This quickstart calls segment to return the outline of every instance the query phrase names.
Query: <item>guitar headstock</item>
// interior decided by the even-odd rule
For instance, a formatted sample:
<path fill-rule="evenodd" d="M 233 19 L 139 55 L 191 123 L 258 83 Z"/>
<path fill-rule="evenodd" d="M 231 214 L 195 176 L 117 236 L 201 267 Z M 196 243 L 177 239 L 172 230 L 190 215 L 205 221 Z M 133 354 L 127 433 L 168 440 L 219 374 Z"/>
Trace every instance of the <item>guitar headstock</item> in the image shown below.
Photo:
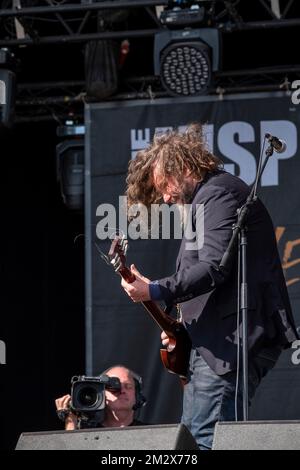
<path fill-rule="evenodd" d="M 123 237 L 117 236 L 112 242 L 108 255 L 108 258 L 110 262 L 113 266 L 116 272 L 123 271 L 126 267 L 126 254 L 128 247 L 128 241 Z"/>

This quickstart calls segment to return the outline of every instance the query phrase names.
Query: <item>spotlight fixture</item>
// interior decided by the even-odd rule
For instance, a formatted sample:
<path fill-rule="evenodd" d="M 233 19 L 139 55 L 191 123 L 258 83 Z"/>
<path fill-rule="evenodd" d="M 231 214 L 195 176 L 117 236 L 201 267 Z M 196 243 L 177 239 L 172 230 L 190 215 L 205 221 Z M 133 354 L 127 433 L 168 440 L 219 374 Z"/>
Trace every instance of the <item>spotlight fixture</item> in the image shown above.
<path fill-rule="evenodd" d="M 169 27 L 186 26 L 194 25 L 203 22 L 205 14 L 205 8 L 200 6 L 196 4 L 192 4 L 190 7 L 180 5 L 173 1 L 174 6 L 164 9 L 161 13 L 159 18 L 161 23 Z"/>
<path fill-rule="evenodd" d="M 3 48 L 4 49 L 0 49 L 0 125 L 6 127 L 11 127 L 13 124 L 15 109 L 16 78 L 15 73 L 11 70 L 14 66 L 14 57 L 12 53 L 8 50 Z"/>
<path fill-rule="evenodd" d="M 76 210 L 82 210 L 84 203 L 84 136 L 85 128 L 81 125 L 76 125 L 71 121 L 67 121 L 65 126 L 59 126 L 57 129 L 57 135 L 60 137 L 67 137 L 72 136 L 72 138 L 64 140 L 56 146 L 57 170 L 57 179 L 60 185 L 61 195 L 64 203 L 69 209 Z"/>
<path fill-rule="evenodd" d="M 173 96 L 188 96 L 199 95 L 205 93 L 211 84 L 213 72 L 219 70 L 219 30 L 212 28 L 205 28 L 201 29 L 189 29 L 177 31 L 166 31 L 159 33 L 155 36 L 154 53 L 154 64 L 155 74 L 160 76 L 163 87 Z"/>

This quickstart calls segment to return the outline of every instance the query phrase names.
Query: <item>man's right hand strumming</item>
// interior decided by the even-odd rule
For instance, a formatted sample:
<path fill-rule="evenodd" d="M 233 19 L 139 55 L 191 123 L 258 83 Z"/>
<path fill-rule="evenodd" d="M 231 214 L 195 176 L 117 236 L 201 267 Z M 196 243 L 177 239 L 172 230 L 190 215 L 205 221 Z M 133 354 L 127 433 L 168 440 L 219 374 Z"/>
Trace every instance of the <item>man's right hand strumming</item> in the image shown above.
<path fill-rule="evenodd" d="M 165 346 L 167 348 L 169 344 L 169 338 L 165 332 L 163 331 L 162 330 L 161 337 L 161 338 L 163 346 Z"/>

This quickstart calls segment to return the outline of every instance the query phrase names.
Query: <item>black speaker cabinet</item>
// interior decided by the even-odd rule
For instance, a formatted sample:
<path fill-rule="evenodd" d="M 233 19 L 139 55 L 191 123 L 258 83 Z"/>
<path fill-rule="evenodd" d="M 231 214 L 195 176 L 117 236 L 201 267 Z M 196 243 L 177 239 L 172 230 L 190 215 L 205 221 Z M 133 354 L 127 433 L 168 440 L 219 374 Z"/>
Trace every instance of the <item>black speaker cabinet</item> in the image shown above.
<path fill-rule="evenodd" d="M 23 433 L 21 434 L 16 447 L 17 450 L 198 450 L 198 447 L 194 439 L 186 427 L 182 424 L 174 425 L 166 425 L 142 426 L 120 428 L 109 428 L 89 429 L 73 431 L 59 431 L 32 433 Z"/>
<path fill-rule="evenodd" d="M 300 450 L 300 421 L 262 421 L 228 422 L 220 422 L 216 424 L 213 445 L 213 450 Z"/>

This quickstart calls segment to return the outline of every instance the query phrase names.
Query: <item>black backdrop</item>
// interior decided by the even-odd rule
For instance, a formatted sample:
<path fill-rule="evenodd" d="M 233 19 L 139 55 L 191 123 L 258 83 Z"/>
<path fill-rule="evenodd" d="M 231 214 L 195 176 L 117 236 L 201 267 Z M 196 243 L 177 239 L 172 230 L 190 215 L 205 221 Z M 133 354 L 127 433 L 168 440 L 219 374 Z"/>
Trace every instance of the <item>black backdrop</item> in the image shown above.
<path fill-rule="evenodd" d="M 5 341 L 7 354 L 6 365 L 0 364 L 0 449 L 13 448 L 20 433 L 24 431 L 38 431 L 52 429 L 62 429 L 62 424 L 56 419 L 54 399 L 70 391 L 70 377 L 84 371 L 84 255 L 83 244 L 74 245 L 74 237 L 83 231 L 83 214 L 70 212 L 63 204 L 56 181 L 55 164 L 56 122 L 19 124 L 9 132 L 3 130 L 0 135 L 1 157 L 1 176 L 0 195 L 1 213 L 0 300 L 1 304 L 0 323 L 0 340 Z"/>
<path fill-rule="evenodd" d="M 86 230 L 87 236 L 86 255 L 86 355 L 87 372 L 95 374 L 115 363 L 124 363 L 141 374 L 145 380 L 145 392 L 149 402 L 140 415 L 146 422 L 155 423 L 173 422 L 178 420 L 181 412 L 181 391 L 177 379 L 163 369 L 159 357 L 160 336 L 158 328 L 141 306 L 133 304 L 121 289 L 119 277 L 100 258 L 95 247 L 95 241 L 104 252 L 108 250 L 110 242 L 98 240 L 96 234 L 97 225 L 104 218 L 95 212 L 105 202 L 115 206 L 118 215 L 118 197 L 124 193 L 125 179 L 128 161 L 139 148 L 144 148 L 155 133 L 169 127 L 185 125 L 190 122 L 199 121 L 206 124 L 207 143 L 224 161 L 226 168 L 243 178 L 249 184 L 253 184 L 261 142 L 266 131 L 287 141 L 287 149 L 282 155 L 274 154 L 265 171 L 259 193 L 270 211 L 277 230 L 278 241 L 297 324 L 299 326 L 300 285 L 299 258 L 300 230 L 299 179 L 300 170 L 297 129 L 300 123 L 299 107 L 292 104 L 291 97 L 283 93 L 254 95 L 230 96 L 219 99 L 204 97 L 196 99 L 177 99 L 88 105 L 86 112 Z M 262 385 L 251 411 L 252 419 L 300 419 L 299 395 L 300 391 L 299 342 L 294 342 L 293 348 L 283 354 L 279 363 Z M 133 262 L 147 276 L 154 279 L 173 273 L 178 241 L 131 240 L 128 261 Z M 111 219 L 110 234 L 119 222 Z"/>

